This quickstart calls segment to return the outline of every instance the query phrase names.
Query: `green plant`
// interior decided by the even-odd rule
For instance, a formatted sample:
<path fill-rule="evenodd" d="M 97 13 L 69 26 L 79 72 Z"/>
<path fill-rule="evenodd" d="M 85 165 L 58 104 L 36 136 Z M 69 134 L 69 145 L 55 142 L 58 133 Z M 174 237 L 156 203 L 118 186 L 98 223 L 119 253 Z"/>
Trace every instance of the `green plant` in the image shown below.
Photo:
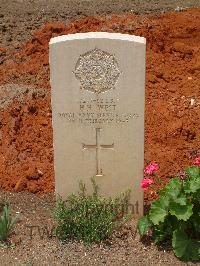
<path fill-rule="evenodd" d="M 143 217 L 139 220 L 138 227 L 139 231 L 142 236 L 151 232 L 153 240 L 158 244 L 163 242 L 169 241 L 173 248 L 175 255 L 183 260 L 200 260 L 200 166 L 191 166 L 186 169 L 186 178 L 182 180 L 178 178 L 173 178 L 159 193 L 160 197 L 152 203 L 148 215 Z"/>
<path fill-rule="evenodd" d="M 54 210 L 54 215 L 57 222 L 57 226 L 55 232 L 57 236 L 60 240 L 65 241 L 70 239 L 73 240 L 82 241 L 86 244 L 90 244 L 94 242 L 99 242 L 109 237 L 115 229 L 119 228 L 122 224 L 122 223 L 128 219 L 128 214 L 124 211 L 127 205 L 129 200 L 130 190 L 120 196 L 114 199 L 101 197 L 98 194 L 98 187 L 92 178 L 93 191 L 94 190 L 92 195 L 86 195 L 86 188 L 84 183 L 80 181 L 79 188 L 80 186 L 80 191 L 77 195 L 73 194 L 68 197 L 67 201 L 63 201 L 60 197 Z"/>
<path fill-rule="evenodd" d="M 11 213 L 10 206 L 7 204 L 5 204 L 5 206 L 3 208 L 2 214 L 0 218 L 0 241 L 6 241 L 8 238 L 11 232 L 11 231 L 16 223 L 18 218 L 18 216 L 17 216 L 14 218 L 11 217 Z"/>

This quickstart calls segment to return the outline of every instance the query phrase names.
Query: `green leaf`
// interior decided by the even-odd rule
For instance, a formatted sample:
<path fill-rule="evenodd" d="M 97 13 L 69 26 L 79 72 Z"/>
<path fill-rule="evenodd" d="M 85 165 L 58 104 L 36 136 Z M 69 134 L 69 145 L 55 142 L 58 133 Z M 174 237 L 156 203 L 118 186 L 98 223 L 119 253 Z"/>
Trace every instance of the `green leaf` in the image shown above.
<path fill-rule="evenodd" d="M 161 198 L 157 200 L 152 203 L 151 208 L 149 214 L 149 218 L 152 222 L 154 225 L 158 225 L 160 222 L 164 222 L 165 218 L 168 213 L 169 199 L 166 197 L 161 197 Z"/>
<path fill-rule="evenodd" d="M 179 195 L 175 200 L 174 198 L 174 202 L 175 202 L 181 205 L 187 205 L 187 197 L 183 194 Z"/>
<path fill-rule="evenodd" d="M 177 178 L 173 178 L 173 179 L 169 181 L 169 182 L 165 187 L 165 188 L 160 191 L 160 195 L 163 196 L 164 196 L 174 199 L 179 195 L 181 190 L 182 184 L 182 182 Z"/>
<path fill-rule="evenodd" d="M 5 241 L 8 237 L 12 229 L 17 221 L 18 217 L 17 215 L 15 218 L 12 218 L 11 215 L 11 211 L 9 205 L 5 205 L 3 209 L 3 212 L 1 217 L 0 218 L 0 241 Z"/>
<path fill-rule="evenodd" d="M 188 177 L 196 178 L 200 176 L 200 167 L 196 166 L 191 166 L 193 167 L 189 167 L 186 169 L 186 173 L 190 176 Z"/>
<path fill-rule="evenodd" d="M 178 257 L 186 261 L 191 259 L 194 260 L 199 260 L 200 258 L 200 241 L 188 238 L 187 234 L 185 232 L 178 229 L 173 232 L 172 244 L 174 251 L 174 252 L 176 255 Z"/>
<path fill-rule="evenodd" d="M 200 177 L 191 177 L 193 178 L 188 178 L 184 183 L 184 189 L 185 193 L 193 193 L 197 192 L 200 188 Z"/>
<path fill-rule="evenodd" d="M 200 234 L 200 211 L 194 209 L 193 211 L 194 213 L 191 218 L 190 220 L 192 224 L 193 228 L 193 231 L 194 233 L 197 232 L 197 234 Z M 200 236 L 199 237 L 200 239 Z"/>
<path fill-rule="evenodd" d="M 142 234 L 142 236 L 146 234 L 147 234 L 148 231 L 152 224 L 148 217 L 149 216 L 145 216 L 141 218 L 140 217 L 138 224 L 138 229 L 141 236 Z"/>
<path fill-rule="evenodd" d="M 200 190 L 196 191 L 194 194 L 193 192 L 192 198 L 193 196 L 193 201 L 197 203 L 195 204 L 199 204 L 200 206 Z"/>
<path fill-rule="evenodd" d="M 164 241 L 167 241 L 170 236 L 171 236 L 173 232 L 172 228 L 170 224 L 166 225 L 168 223 L 168 219 L 166 219 L 164 223 L 160 223 L 158 226 L 154 226 L 153 229 L 153 231 L 152 238 L 155 243 L 158 244 Z"/>
<path fill-rule="evenodd" d="M 187 202 L 187 205 L 182 205 L 176 202 L 171 202 L 169 208 L 170 208 L 169 212 L 170 210 L 171 215 L 173 215 L 177 217 L 177 219 L 186 221 L 190 218 L 193 213 L 193 204 L 189 202 Z"/>

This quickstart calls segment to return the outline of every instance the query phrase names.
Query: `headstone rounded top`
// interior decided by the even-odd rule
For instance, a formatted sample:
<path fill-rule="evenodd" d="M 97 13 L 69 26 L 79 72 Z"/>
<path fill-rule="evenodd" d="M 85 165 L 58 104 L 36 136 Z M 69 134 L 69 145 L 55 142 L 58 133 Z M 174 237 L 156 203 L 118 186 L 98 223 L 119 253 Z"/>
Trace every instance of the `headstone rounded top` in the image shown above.
<path fill-rule="evenodd" d="M 128 41 L 142 44 L 146 44 L 146 39 L 143 37 L 133 35 L 117 33 L 101 32 L 89 32 L 85 33 L 78 33 L 65 35 L 59 36 L 52 38 L 51 39 L 49 45 L 67 41 L 79 40 L 90 39 L 104 39 L 117 40 Z"/>

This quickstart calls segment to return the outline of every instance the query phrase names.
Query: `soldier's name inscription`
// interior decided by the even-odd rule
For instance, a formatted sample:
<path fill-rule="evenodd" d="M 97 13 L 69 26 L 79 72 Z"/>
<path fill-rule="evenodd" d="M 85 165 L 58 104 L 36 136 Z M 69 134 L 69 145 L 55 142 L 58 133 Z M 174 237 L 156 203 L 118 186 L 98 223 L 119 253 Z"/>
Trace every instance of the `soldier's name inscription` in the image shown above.
<path fill-rule="evenodd" d="M 130 121 L 131 119 L 138 118 L 140 114 L 134 113 L 121 113 L 117 111 L 117 105 L 118 101 L 119 100 L 98 98 L 99 99 L 82 99 L 77 103 L 79 106 L 79 110 L 76 114 L 76 112 L 59 112 L 58 115 L 59 118 L 65 119 L 66 122 L 74 122 L 84 124 L 101 124 L 126 123 Z"/>

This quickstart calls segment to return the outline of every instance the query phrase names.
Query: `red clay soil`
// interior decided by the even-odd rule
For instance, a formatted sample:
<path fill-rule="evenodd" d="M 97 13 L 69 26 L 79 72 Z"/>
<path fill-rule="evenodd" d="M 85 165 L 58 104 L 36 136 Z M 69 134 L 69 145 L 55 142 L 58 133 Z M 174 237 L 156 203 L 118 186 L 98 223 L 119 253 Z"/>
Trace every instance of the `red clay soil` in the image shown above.
<path fill-rule="evenodd" d="M 3 56 L 3 60 L 0 65 L 1 84 L 11 83 L 32 85 L 50 90 L 48 56 L 48 45 L 50 38 L 59 35 L 80 32 L 98 31 L 117 32 L 137 35 L 146 37 L 147 41 L 146 93 L 145 151 L 145 163 L 154 160 L 160 165 L 155 191 L 159 191 L 160 183 L 168 182 L 169 178 L 191 163 L 192 159 L 200 150 L 200 8 L 177 13 L 169 13 L 156 16 L 137 16 L 132 14 L 114 15 L 102 17 L 88 17 L 66 25 L 62 23 L 48 23 L 40 30 L 34 33 L 33 38 L 17 49 L 7 51 L 3 46 L 0 52 Z M 0 114 L 2 118 L 0 124 L 1 131 L 0 142 L 0 187 L 6 190 L 26 190 L 36 193 L 54 191 L 53 157 L 50 96 L 37 97 L 33 94 L 22 103 L 15 101 L 6 108 L 2 109 Z M 156 192 L 149 190 L 145 195 L 146 202 L 156 197 Z"/>

